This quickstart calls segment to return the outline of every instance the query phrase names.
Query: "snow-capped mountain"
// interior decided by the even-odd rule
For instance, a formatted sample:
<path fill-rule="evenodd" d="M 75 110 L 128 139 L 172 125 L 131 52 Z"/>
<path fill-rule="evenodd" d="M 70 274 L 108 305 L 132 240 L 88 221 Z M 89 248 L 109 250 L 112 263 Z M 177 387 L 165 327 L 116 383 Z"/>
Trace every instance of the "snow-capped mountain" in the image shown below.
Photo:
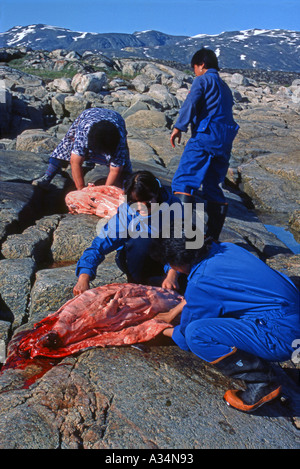
<path fill-rule="evenodd" d="M 270 30 L 254 29 L 243 31 L 224 32 L 217 35 L 200 34 L 192 37 L 182 36 L 174 36 L 155 31 L 142 31 L 131 34 L 115 33 L 103 33 L 75 32 L 68 29 L 40 24 L 23 27 L 17 26 L 0 35 L 0 47 L 4 48 L 13 47 L 26 47 L 36 50 L 47 50 L 62 49 L 73 50 L 81 53 L 85 51 L 100 52 L 110 57 L 127 57 L 148 58 L 178 62 L 189 66 L 190 59 L 194 52 L 203 46 L 213 49 L 218 56 L 221 68 L 242 69 L 258 69 L 293 72 L 300 72 L 300 32 L 285 30 Z"/>

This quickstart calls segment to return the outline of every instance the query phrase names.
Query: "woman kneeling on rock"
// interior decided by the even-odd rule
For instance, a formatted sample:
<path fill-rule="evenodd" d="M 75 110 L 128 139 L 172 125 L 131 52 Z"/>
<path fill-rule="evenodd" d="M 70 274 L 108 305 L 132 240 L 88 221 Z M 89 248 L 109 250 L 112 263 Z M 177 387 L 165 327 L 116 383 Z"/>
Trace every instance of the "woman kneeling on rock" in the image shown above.
<path fill-rule="evenodd" d="M 153 240 L 151 253 L 154 258 L 164 263 L 169 263 L 173 269 L 189 276 L 184 301 L 168 312 L 160 314 L 156 317 L 170 323 L 181 313 L 180 325 L 166 329 L 163 333 L 171 337 L 180 348 L 192 352 L 202 359 L 213 364 L 227 376 L 244 380 L 246 387 L 244 391 L 230 390 L 225 393 L 224 398 L 227 404 L 241 411 L 250 412 L 262 405 L 280 396 L 281 389 L 276 381 L 275 374 L 269 362 L 276 361 L 285 361 L 291 359 L 294 341 L 300 338 L 299 292 L 289 278 L 269 267 L 251 253 L 236 245 L 229 243 L 216 243 L 206 240 L 201 249 L 185 249 L 186 238 L 182 232 L 182 237 L 165 239 Z"/>
<path fill-rule="evenodd" d="M 125 194 L 128 200 L 118 208 L 117 214 L 110 219 L 102 229 L 89 248 L 85 250 L 77 264 L 76 273 L 78 280 L 73 290 L 74 295 L 82 293 L 88 289 L 91 281 L 96 277 L 97 268 L 110 252 L 117 251 L 116 262 L 119 267 L 127 276 L 128 281 L 134 283 L 147 284 L 177 289 L 180 281 L 178 274 L 173 269 L 169 269 L 166 277 L 163 267 L 160 262 L 155 261 L 150 257 L 151 236 L 159 236 L 163 217 L 156 217 L 153 212 L 157 212 L 156 208 L 161 204 L 163 210 L 167 211 L 170 206 L 175 203 L 181 208 L 180 201 L 163 187 L 158 179 L 150 171 L 137 171 L 130 176 L 125 185 Z M 181 216 L 181 209 L 179 211 Z"/>

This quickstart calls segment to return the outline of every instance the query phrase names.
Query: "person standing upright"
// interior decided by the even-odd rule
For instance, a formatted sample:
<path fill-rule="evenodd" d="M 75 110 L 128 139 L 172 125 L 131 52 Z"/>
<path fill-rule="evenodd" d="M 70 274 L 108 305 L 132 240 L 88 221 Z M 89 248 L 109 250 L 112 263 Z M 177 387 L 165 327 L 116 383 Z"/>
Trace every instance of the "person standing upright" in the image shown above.
<path fill-rule="evenodd" d="M 206 203 L 206 211 L 208 216 L 206 236 L 218 240 L 221 231 L 226 217 L 228 205 L 220 185 L 224 180 L 228 169 L 233 140 L 237 134 L 239 127 L 233 118 L 233 97 L 230 89 L 226 83 L 220 78 L 218 60 L 216 54 L 210 49 L 202 48 L 193 55 L 191 65 L 194 70 L 196 77 L 193 82 L 190 92 L 182 106 L 170 138 L 171 145 L 175 147 L 176 140 L 180 144 L 182 132 L 186 132 L 191 125 L 191 136 L 184 150 L 178 167 L 172 181 L 172 189 L 175 195 L 183 202 L 194 203 L 194 194 L 202 185 L 202 195 Z"/>

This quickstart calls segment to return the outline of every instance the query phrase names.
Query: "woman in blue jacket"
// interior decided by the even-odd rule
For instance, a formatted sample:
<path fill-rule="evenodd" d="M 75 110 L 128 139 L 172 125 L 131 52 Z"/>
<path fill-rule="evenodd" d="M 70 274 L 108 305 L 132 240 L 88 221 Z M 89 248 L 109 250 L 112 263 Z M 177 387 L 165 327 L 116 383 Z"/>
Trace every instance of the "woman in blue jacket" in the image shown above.
<path fill-rule="evenodd" d="M 227 84 L 221 79 L 218 72 L 219 68 L 217 57 L 213 51 L 203 48 L 194 54 L 191 64 L 196 76 L 193 82 L 190 92 L 181 108 L 170 139 L 173 148 L 177 139 L 180 144 L 182 132 L 186 132 L 191 125 L 191 137 L 186 145 L 172 182 L 172 190 L 182 201 L 194 203 L 193 194 L 202 187 L 202 195 L 206 203 L 206 209 L 208 217 L 207 226 L 207 237 L 212 236 L 216 241 L 220 234 L 227 212 L 227 203 L 220 185 L 224 180 L 228 169 L 233 140 L 238 132 L 238 126 L 234 120 L 232 112 L 233 100 L 231 91 Z"/>
<path fill-rule="evenodd" d="M 163 262 L 170 264 L 172 268 L 188 275 L 188 281 L 184 301 L 172 310 L 156 316 L 170 323 L 181 313 L 180 324 L 164 331 L 165 336 L 169 334 L 180 348 L 192 352 L 202 359 L 213 364 L 227 376 L 244 380 L 246 387 L 245 391 L 228 390 L 223 397 L 227 403 L 239 410 L 250 412 L 280 395 L 280 387 L 276 381 L 274 372 L 268 362 L 290 360 L 293 353 L 293 345 L 300 337 L 299 292 L 289 278 L 269 267 L 251 253 L 236 245 L 229 243 L 217 243 L 206 241 L 200 250 L 185 249 L 186 240 L 183 233 L 182 238 L 176 238 L 153 240 L 152 255 Z"/>
<path fill-rule="evenodd" d="M 77 264 L 76 273 L 78 281 L 73 290 L 74 295 L 82 293 L 89 288 L 90 281 L 95 279 L 97 268 L 110 252 L 117 251 L 116 261 L 121 270 L 126 273 L 129 282 L 148 284 L 153 284 L 159 280 L 161 286 L 162 278 L 166 275 L 160 262 L 155 262 L 149 255 L 152 236 L 159 236 L 163 219 L 158 212 L 154 214 L 155 207 L 167 212 L 169 207 L 175 203 L 181 208 L 180 201 L 166 190 L 152 173 L 147 171 L 138 171 L 130 176 L 125 185 L 125 193 L 128 200 L 120 206 L 116 215 L 109 220 L 89 248 L 85 250 Z M 178 288 L 177 273 L 170 268 L 163 282 L 164 288 Z"/>

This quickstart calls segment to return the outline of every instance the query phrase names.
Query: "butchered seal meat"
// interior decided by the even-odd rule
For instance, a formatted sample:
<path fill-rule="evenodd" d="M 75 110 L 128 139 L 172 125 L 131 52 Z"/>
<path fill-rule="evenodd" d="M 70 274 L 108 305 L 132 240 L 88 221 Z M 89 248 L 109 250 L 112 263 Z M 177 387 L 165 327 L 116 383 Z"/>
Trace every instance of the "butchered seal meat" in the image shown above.
<path fill-rule="evenodd" d="M 90 347 L 134 344 L 149 341 L 165 329 L 171 325 L 154 317 L 159 313 L 166 312 L 177 305 L 183 298 L 174 291 L 156 287 L 126 283 L 122 284 L 114 283 L 88 290 L 65 303 L 58 311 L 48 316 L 35 325 L 33 330 L 27 332 L 18 345 L 18 353 L 29 358 L 40 356 L 58 358 L 73 354 Z"/>
<path fill-rule="evenodd" d="M 79 214 L 79 213 L 92 214 L 102 218 L 110 218 L 117 213 L 117 209 L 124 201 L 124 193 L 122 189 L 114 186 L 104 186 L 106 185 L 96 186 L 94 184 L 90 184 L 81 190 L 73 191 L 70 192 L 66 195 L 65 200 L 67 206 L 70 213 Z"/>

